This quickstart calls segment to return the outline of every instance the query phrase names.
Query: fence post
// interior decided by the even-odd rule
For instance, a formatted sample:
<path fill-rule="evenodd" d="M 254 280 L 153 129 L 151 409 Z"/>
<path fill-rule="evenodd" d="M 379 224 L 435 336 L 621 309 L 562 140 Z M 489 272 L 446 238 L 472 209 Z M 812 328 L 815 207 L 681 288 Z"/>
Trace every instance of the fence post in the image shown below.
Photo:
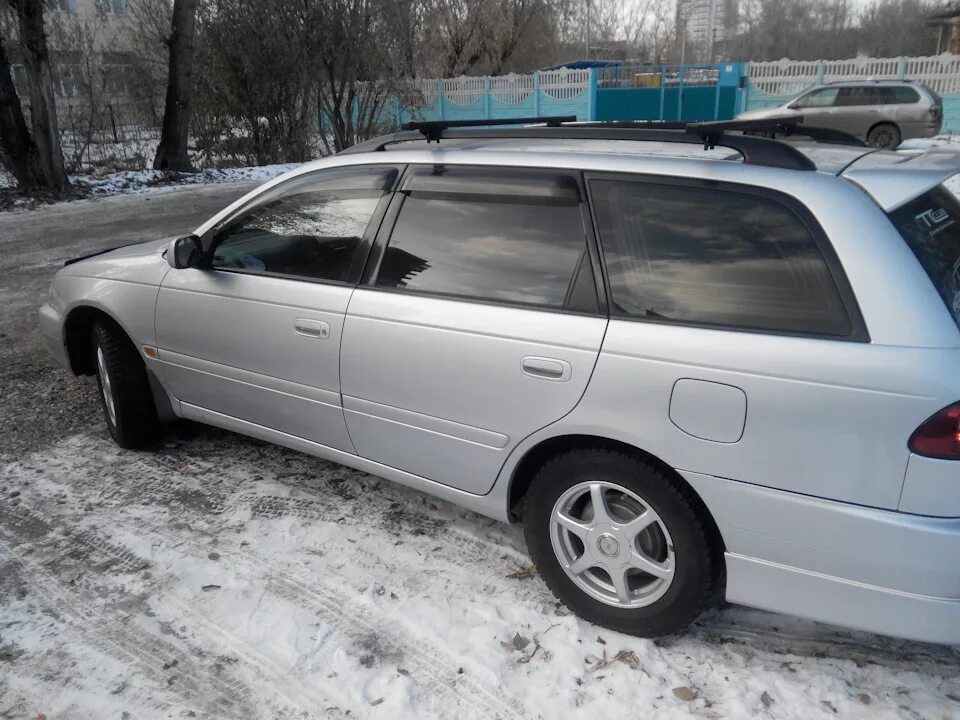
<path fill-rule="evenodd" d="M 665 101 L 666 77 L 665 72 L 664 65 L 660 64 L 660 97 L 659 120 L 664 121 Z"/>
<path fill-rule="evenodd" d="M 817 68 L 817 73 L 815 83 L 816 87 L 817 86 L 823 85 L 824 81 L 825 69 L 825 63 L 819 62 Z"/>
<path fill-rule="evenodd" d="M 597 119 L 597 101 L 598 67 L 589 67 L 588 101 L 587 120 L 592 121 Z"/>
<path fill-rule="evenodd" d="M 716 121 L 719 117 L 720 91 L 721 86 L 720 75 L 720 67 L 718 64 L 717 69 L 717 80 L 715 88 L 714 113 L 713 119 Z"/>
<path fill-rule="evenodd" d="M 533 72 L 533 85 L 534 107 L 534 117 L 540 117 L 540 71 Z"/>
<path fill-rule="evenodd" d="M 485 116 L 486 120 L 491 118 L 491 78 L 487 75 L 484 79 L 484 96 Z"/>
<path fill-rule="evenodd" d="M 751 85 L 749 71 L 749 65 L 748 63 L 743 66 L 740 82 L 742 83 L 743 93 L 741 99 L 741 112 L 746 111 L 749 107 L 749 98 Z"/>
<path fill-rule="evenodd" d="M 901 56 L 898 60 L 897 73 L 897 80 L 904 80 L 906 72 L 906 58 Z"/>
<path fill-rule="evenodd" d="M 438 120 L 444 120 L 443 97 L 443 80 L 441 79 L 436 80 L 437 86 Z"/>
<path fill-rule="evenodd" d="M 685 65 L 680 65 L 678 97 L 677 116 L 677 121 L 682 121 L 683 101 L 684 78 L 685 74 Z"/>

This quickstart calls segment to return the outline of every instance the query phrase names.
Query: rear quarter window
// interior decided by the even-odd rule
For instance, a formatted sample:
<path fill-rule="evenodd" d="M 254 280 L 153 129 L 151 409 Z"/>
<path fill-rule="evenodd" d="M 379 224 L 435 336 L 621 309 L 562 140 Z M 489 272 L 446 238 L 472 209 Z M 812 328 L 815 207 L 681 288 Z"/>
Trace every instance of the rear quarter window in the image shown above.
<path fill-rule="evenodd" d="M 920 98 L 916 90 L 910 87 L 902 86 L 893 86 L 889 88 L 891 98 L 887 101 L 893 104 L 906 104 L 918 102 Z"/>
<path fill-rule="evenodd" d="M 890 213 L 889 217 L 919 261 L 944 301 L 954 320 L 960 329 L 960 203 L 955 195 L 944 187 L 940 186 Z"/>
<path fill-rule="evenodd" d="M 590 186 L 615 314 L 652 320 L 816 336 L 850 337 L 853 328 L 837 286 L 810 230 L 792 210 L 776 200 L 749 192 L 633 181 L 591 180 Z"/>

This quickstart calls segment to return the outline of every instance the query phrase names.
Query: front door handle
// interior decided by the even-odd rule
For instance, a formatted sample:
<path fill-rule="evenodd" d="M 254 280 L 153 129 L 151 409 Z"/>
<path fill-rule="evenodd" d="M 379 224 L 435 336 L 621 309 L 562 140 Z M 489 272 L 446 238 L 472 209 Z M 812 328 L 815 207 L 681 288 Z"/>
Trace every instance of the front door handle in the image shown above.
<path fill-rule="evenodd" d="M 294 329 L 296 333 L 312 338 L 325 339 L 329 337 L 330 333 L 330 328 L 328 323 L 322 321 L 310 319 L 297 319 L 294 323 Z"/>
<path fill-rule="evenodd" d="M 566 382 L 570 379 L 572 372 L 572 368 L 569 362 L 557 359 L 533 356 L 527 356 L 522 359 L 521 366 L 522 371 L 526 374 L 536 378 L 562 382 Z"/>

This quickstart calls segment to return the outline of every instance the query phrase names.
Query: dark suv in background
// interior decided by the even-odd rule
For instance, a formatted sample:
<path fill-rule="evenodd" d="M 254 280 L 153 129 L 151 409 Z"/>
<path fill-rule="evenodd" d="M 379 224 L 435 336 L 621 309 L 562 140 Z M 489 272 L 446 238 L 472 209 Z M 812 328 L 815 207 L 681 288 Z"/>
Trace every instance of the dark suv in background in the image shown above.
<path fill-rule="evenodd" d="M 942 101 L 939 95 L 922 83 L 907 81 L 861 81 L 829 83 L 810 89 L 783 105 L 742 113 L 737 118 L 753 120 L 794 114 L 802 115 L 806 124 L 843 131 L 864 139 L 870 145 L 883 148 L 895 148 L 904 139 L 932 137 L 940 132 L 942 117 Z"/>

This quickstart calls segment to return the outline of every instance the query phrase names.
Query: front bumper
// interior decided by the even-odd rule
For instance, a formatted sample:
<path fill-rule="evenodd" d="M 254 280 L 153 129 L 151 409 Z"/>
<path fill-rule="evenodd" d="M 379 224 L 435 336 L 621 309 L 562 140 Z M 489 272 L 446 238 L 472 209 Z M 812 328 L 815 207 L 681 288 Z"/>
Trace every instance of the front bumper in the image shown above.
<path fill-rule="evenodd" d="M 43 343 L 49 353 L 59 365 L 72 372 L 68 354 L 64 341 L 62 316 L 50 303 L 46 303 L 39 309 L 39 324 Z"/>
<path fill-rule="evenodd" d="M 683 473 L 712 513 L 726 545 L 727 599 L 732 602 L 863 630 L 928 642 L 960 644 L 960 518 L 934 517 L 856 506 L 694 473 Z"/>

